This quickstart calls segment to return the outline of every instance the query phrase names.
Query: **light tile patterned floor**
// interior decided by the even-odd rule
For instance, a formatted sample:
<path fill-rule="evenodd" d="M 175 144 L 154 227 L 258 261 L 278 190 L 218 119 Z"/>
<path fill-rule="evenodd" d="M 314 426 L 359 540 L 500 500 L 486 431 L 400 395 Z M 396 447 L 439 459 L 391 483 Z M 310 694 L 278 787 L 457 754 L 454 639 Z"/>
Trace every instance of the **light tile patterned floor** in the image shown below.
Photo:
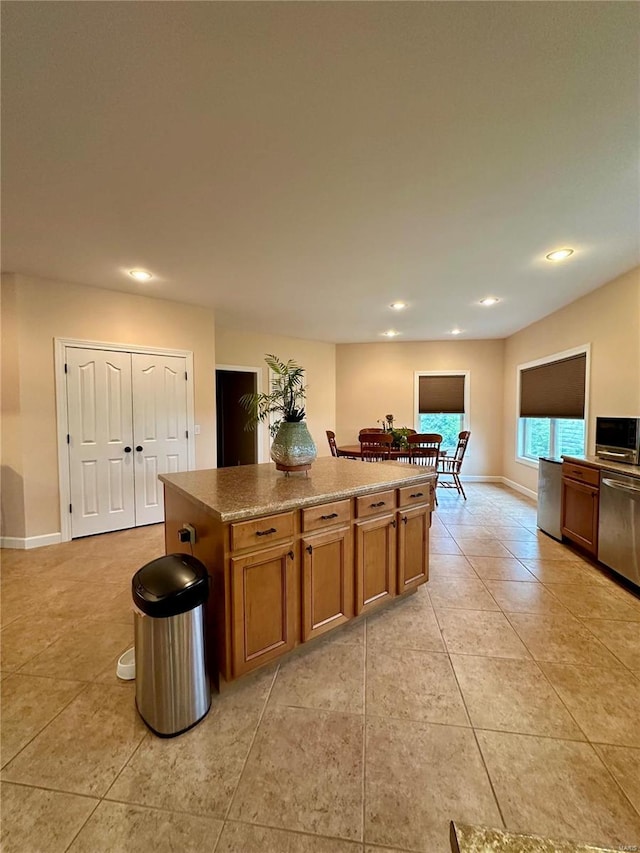
<path fill-rule="evenodd" d="M 302 650 L 288 660 L 249 677 L 214 702 L 209 716 L 191 732 L 170 741 L 148 733 L 134 709 L 134 686 L 115 679 L 116 658 L 132 644 L 129 581 L 135 569 L 164 552 L 161 526 L 117 533 L 26 552 L 2 551 L 2 849 L 4 853 L 209 851 L 217 853 L 371 853 L 395 850 L 447 853 L 449 819 L 614 846 L 640 843 L 640 599 L 602 570 L 537 531 L 533 503 L 501 485 L 469 484 L 467 503 L 454 493 L 442 493 L 432 529 L 431 580 L 419 592 Z"/>

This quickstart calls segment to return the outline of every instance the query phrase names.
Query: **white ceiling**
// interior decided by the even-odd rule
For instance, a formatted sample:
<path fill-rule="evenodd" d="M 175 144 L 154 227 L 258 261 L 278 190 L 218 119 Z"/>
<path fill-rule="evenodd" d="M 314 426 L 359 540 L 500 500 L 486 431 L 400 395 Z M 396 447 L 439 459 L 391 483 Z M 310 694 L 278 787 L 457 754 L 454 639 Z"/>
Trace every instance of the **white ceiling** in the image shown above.
<path fill-rule="evenodd" d="M 634 2 L 355 2 L 271 3 L 219 2 L 3 2 L 3 269 L 212 306 L 221 325 L 337 342 L 380 340 L 380 332 L 395 325 L 404 340 L 446 339 L 455 325 L 469 338 L 504 337 L 639 264 L 639 5 Z M 561 265 L 544 260 L 545 253 L 568 244 L 576 254 Z M 134 266 L 152 270 L 155 280 L 142 286 L 125 275 Z M 502 300 L 494 309 L 481 308 L 476 301 L 491 293 Z M 411 306 L 399 315 L 387 305 L 402 298 Z"/>

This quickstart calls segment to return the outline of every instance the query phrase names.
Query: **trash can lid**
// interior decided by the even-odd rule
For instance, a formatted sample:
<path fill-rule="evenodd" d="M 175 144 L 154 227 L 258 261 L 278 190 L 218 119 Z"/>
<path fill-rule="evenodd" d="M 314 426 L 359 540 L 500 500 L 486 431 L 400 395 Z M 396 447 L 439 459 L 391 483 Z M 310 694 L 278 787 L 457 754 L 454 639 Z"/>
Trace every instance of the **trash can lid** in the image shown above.
<path fill-rule="evenodd" d="M 141 567 L 132 577 L 132 593 L 134 604 L 144 613 L 155 618 L 177 615 L 191 610 L 206 601 L 209 589 L 207 569 L 200 561 L 188 554 L 171 554 L 156 559 Z"/>

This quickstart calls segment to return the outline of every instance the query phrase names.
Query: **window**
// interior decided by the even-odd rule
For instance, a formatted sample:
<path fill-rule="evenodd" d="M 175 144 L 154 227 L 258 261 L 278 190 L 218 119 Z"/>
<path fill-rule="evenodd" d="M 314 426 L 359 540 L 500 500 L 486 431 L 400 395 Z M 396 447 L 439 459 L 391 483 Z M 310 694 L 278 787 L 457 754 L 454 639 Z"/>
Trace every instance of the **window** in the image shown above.
<path fill-rule="evenodd" d="M 558 457 L 563 454 L 582 455 L 585 451 L 585 417 L 587 382 L 587 366 L 588 348 L 584 347 L 518 367 L 519 395 L 520 399 L 517 455 L 521 458 L 537 462 L 540 456 L 551 456 Z"/>
<path fill-rule="evenodd" d="M 420 432 L 435 432 L 443 435 L 442 449 L 454 450 L 457 444 L 459 433 L 467 427 L 468 417 L 469 373 L 460 371 L 433 373 L 420 372 L 415 374 L 415 389 L 416 405 L 415 419 L 416 429 Z"/>
<path fill-rule="evenodd" d="M 464 423 L 464 415 L 443 413 L 435 414 L 427 414 L 419 413 L 418 433 L 437 433 L 443 435 L 442 449 L 455 449 L 460 431 L 462 431 Z"/>

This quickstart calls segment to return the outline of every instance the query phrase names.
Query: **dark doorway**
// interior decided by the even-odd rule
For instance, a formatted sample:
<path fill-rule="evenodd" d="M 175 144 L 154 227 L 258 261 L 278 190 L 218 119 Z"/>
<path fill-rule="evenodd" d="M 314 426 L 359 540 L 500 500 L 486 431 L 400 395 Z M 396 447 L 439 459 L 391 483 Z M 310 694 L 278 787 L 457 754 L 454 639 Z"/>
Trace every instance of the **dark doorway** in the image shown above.
<path fill-rule="evenodd" d="M 257 386 L 257 378 L 254 372 L 227 370 L 216 370 L 217 448 L 217 464 L 218 468 L 257 463 L 257 430 L 245 430 L 247 411 L 239 405 L 239 399 L 243 394 L 256 392 Z"/>

